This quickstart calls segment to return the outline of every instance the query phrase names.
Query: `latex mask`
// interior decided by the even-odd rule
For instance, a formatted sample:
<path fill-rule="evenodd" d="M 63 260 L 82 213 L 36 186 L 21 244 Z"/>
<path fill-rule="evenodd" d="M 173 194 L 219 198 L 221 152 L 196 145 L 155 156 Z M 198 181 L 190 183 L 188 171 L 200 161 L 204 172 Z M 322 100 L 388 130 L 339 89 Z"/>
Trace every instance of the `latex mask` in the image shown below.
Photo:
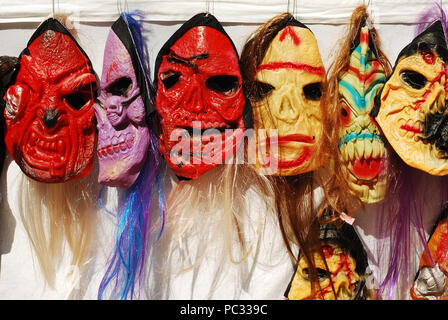
<path fill-rule="evenodd" d="M 145 161 L 149 144 L 149 134 L 147 122 L 147 115 L 152 111 L 153 105 L 150 100 L 150 85 L 145 73 L 143 49 L 138 46 L 142 34 L 134 25 L 134 19 L 130 25 L 128 21 L 133 17 L 122 15 L 112 26 L 108 36 L 104 52 L 103 68 L 101 80 L 101 91 L 97 102 L 94 106 L 97 121 L 98 135 L 98 144 L 97 151 L 99 162 L 99 170 L 98 183 L 114 187 L 129 188 L 136 180 Z M 135 34 L 140 36 L 133 36 L 130 27 Z"/>
<path fill-rule="evenodd" d="M 434 175 L 446 175 L 448 171 L 448 139 L 446 97 L 446 63 L 448 55 L 442 25 L 438 20 L 419 35 L 407 46 L 400 52 L 392 75 L 387 81 L 377 102 L 378 111 L 373 113 L 385 136 L 393 148 L 404 162 L 410 166 Z"/>
<path fill-rule="evenodd" d="M 59 183 L 82 177 L 89 173 L 93 164 L 96 139 L 93 104 L 96 97 L 97 79 L 89 59 L 65 27 L 55 19 L 51 18 L 40 25 L 19 57 L 19 66 L 15 72 L 13 80 L 4 97 L 6 104 L 4 112 L 6 123 L 6 135 L 5 140 L 8 150 L 23 172 L 31 178 L 41 182 L 52 183 Z"/>
<path fill-rule="evenodd" d="M 337 227 L 332 224 L 329 224 L 320 226 L 320 244 L 323 254 L 323 258 L 319 249 L 315 248 L 312 253 L 317 274 L 319 285 L 313 293 L 308 264 L 304 256 L 299 254 L 299 260 L 295 274 L 285 295 L 290 300 L 352 300 L 365 298 L 363 293 L 365 285 L 364 277 L 367 266 L 367 256 L 360 241 L 352 227 L 346 224 L 341 227 Z"/>
<path fill-rule="evenodd" d="M 196 15 L 188 21 L 167 41 L 158 54 L 155 67 L 156 101 L 156 109 L 161 118 L 160 150 L 169 166 L 178 176 L 186 178 L 197 178 L 209 170 L 233 157 L 239 146 L 246 127 L 251 126 L 250 117 L 251 111 L 243 93 L 242 80 L 239 65 L 238 55 L 233 43 L 220 24 L 213 15 L 204 13 Z M 178 132 L 186 134 L 188 139 L 182 138 Z"/>
<path fill-rule="evenodd" d="M 412 298 L 416 300 L 448 300 L 448 217 L 445 213 L 445 217 L 439 221 L 428 243 L 428 248 L 431 259 L 426 251 L 423 254 L 420 261 L 418 274 L 410 291 Z"/>
<path fill-rule="evenodd" d="M 376 49 L 370 35 L 368 27 L 364 25 L 360 27 L 358 34 L 353 44 L 347 71 L 338 76 L 338 88 L 340 97 L 341 117 L 340 139 L 338 147 L 343 171 L 351 189 L 355 191 L 363 202 L 370 203 L 381 201 L 384 197 L 386 181 L 385 158 L 386 151 L 384 143 L 384 138 L 376 122 L 370 115 L 374 105 L 374 100 L 380 91 L 386 80 L 384 69 L 377 59 Z"/>
<path fill-rule="evenodd" d="M 270 43 L 261 63 L 257 68 L 254 85 L 258 87 L 259 96 L 253 97 L 252 103 L 255 132 L 261 129 L 266 130 L 266 140 L 261 139 L 258 133 L 257 167 L 264 167 L 279 168 L 271 174 L 287 176 L 296 175 L 314 170 L 322 165 L 318 152 L 323 130 L 321 102 L 323 88 L 325 81 L 325 72 L 316 39 L 313 34 L 306 26 L 292 18 L 284 28 L 280 30 Z M 276 145 L 276 150 L 272 146 L 273 140 Z M 272 166 L 271 161 L 275 161 L 276 165 Z"/>

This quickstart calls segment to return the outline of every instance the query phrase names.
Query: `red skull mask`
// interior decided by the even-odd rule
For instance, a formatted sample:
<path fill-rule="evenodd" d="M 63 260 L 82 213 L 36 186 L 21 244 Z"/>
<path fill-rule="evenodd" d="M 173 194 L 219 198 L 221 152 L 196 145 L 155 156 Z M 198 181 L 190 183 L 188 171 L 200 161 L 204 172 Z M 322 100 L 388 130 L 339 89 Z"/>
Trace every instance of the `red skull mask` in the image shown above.
<path fill-rule="evenodd" d="M 156 61 L 155 77 L 157 84 L 156 108 L 161 118 L 162 134 L 160 138 L 160 149 L 168 164 L 179 177 L 195 178 L 233 156 L 240 143 L 245 127 L 244 114 L 246 102 L 243 92 L 238 56 L 234 45 L 217 20 L 211 14 L 199 14 L 188 21 L 172 36 L 160 51 Z M 176 136 L 176 129 L 183 129 L 190 137 L 179 142 L 179 135 Z"/>
<path fill-rule="evenodd" d="M 9 151 L 23 172 L 28 176 L 40 182 L 54 183 L 67 181 L 87 175 L 93 164 L 95 145 L 94 113 L 93 104 L 97 88 L 97 80 L 89 59 L 70 34 L 57 20 L 50 18 L 39 27 L 20 56 L 20 64 L 12 84 L 5 93 L 6 144 Z"/>

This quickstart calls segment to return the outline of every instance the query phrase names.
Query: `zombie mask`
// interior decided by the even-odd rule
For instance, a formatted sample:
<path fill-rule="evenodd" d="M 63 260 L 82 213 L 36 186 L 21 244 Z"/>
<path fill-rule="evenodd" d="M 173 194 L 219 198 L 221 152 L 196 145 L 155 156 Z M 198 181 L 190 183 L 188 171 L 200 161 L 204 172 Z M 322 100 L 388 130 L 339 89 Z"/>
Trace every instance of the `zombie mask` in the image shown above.
<path fill-rule="evenodd" d="M 280 29 L 269 45 L 261 64 L 257 66 L 255 81 L 257 96 L 251 97 L 253 109 L 254 128 L 258 133 L 260 128 L 266 130 L 266 139 L 261 139 L 262 135 L 257 134 L 258 140 L 257 167 L 271 167 L 276 175 L 295 175 L 315 170 L 321 165 L 318 152 L 323 130 L 321 102 L 322 90 L 325 80 L 325 72 L 315 37 L 307 27 L 291 17 L 285 27 Z M 277 170 L 270 164 L 274 161 L 277 166 Z M 272 143 L 277 144 L 274 149 Z"/>
<path fill-rule="evenodd" d="M 318 286 L 313 294 L 309 267 L 303 255 L 299 255 L 299 262 L 295 273 L 285 295 L 290 300 L 342 300 L 365 299 L 365 284 L 364 277 L 367 266 L 367 256 L 361 243 L 352 226 L 345 224 L 340 227 L 330 223 L 320 227 L 320 248 L 315 248 L 312 252 L 312 257 L 316 269 L 318 280 Z M 321 247 L 323 255 L 321 253 L 320 249 Z"/>
<path fill-rule="evenodd" d="M 448 124 L 445 92 L 446 88 L 446 68 L 445 64 L 448 56 L 443 29 L 439 20 L 418 36 L 400 52 L 393 73 L 384 86 L 381 94 L 381 98 L 377 100 L 374 115 L 384 134 L 391 145 L 404 162 L 411 166 L 433 175 L 448 175 Z"/>
<path fill-rule="evenodd" d="M 338 76 L 338 87 L 340 99 L 341 115 L 340 139 L 338 147 L 343 171 L 350 186 L 358 195 L 363 202 L 370 203 L 381 201 L 384 196 L 386 180 L 385 162 L 385 148 L 382 135 L 375 121 L 370 115 L 374 105 L 374 99 L 383 86 L 386 79 L 383 68 L 377 59 L 376 49 L 371 37 L 367 26 L 361 26 L 355 41 L 352 45 L 353 51 L 351 52 L 348 70 Z"/>
<path fill-rule="evenodd" d="M 444 215 L 439 221 L 428 243 L 429 255 L 425 251 L 421 257 L 418 274 L 410 291 L 412 299 L 419 300 L 448 300 L 448 211 L 445 211 Z"/>
<path fill-rule="evenodd" d="M 94 106 L 96 114 L 98 133 L 98 146 L 97 151 L 99 162 L 99 173 L 98 182 L 110 186 L 128 188 L 134 183 L 138 176 L 145 160 L 149 143 L 149 132 L 146 117 L 152 110 L 152 106 L 149 81 L 146 76 L 144 65 L 143 47 L 136 47 L 142 39 L 137 23 L 131 16 L 123 14 L 112 26 L 108 36 L 104 53 L 104 58 L 101 82 L 101 92 L 97 102 Z"/>
<path fill-rule="evenodd" d="M 243 93 L 241 76 L 237 52 L 232 42 L 218 21 L 211 14 L 198 14 L 184 24 L 167 42 L 162 48 L 156 60 L 155 78 L 157 87 L 156 108 L 161 118 L 162 133 L 160 137 L 160 149 L 168 164 L 179 177 L 196 178 L 233 156 L 240 143 L 245 128 L 251 125 L 249 116 L 251 111 Z"/>
<path fill-rule="evenodd" d="M 97 79 L 89 59 L 70 34 L 57 20 L 50 18 L 40 25 L 30 40 L 27 47 L 20 55 L 18 68 L 13 76 L 13 80 L 4 97 L 6 104 L 4 113 L 6 120 L 6 135 L 5 140 L 8 150 L 24 173 L 37 181 L 50 183 L 63 182 L 88 175 L 93 164 L 95 143 L 94 111 L 93 106 L 97 88 Z"/>

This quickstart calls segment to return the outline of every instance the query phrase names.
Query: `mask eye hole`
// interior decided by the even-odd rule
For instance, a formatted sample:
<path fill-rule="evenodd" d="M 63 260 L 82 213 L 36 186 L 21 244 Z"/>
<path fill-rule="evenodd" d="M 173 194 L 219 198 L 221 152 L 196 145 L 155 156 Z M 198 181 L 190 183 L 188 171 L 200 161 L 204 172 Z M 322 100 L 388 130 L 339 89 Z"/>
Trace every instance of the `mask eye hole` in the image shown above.
<path fill-rule="evenodd" d="M 321 83 L 312 83 L 303 87 L 303 91 L 306 98 L 306 99 L 315 101 L 319 101 L 322 95 L 322 88 Z"/>
<path fill-rule="evenodd" d="M 167 90 L 168 90 L 174 86 L 179 80 L 182 73 L 173 71 L 170 70 L 160 75 L 160 79 L 164 85 L 166 89 Z"/>
<path fill-rule="evenodd" d="M 131 88 L 132 84 L 132 80 L 130 78 L 126 77 L 122 77 L 113 82 L 113 83 L 106 88 L 106 92 L 107 92 L 115 96 L 125 96 L 127 92 L 128 93 Z"/>
<path fill-rule="evenodd" d="M 82 109 L 89 101 L 92 97 L 90 93 L 76 92 L 78 93 L 73 93 L 65 96 L 64 99 L 73 109 L 78 110 Z"/>
<path fill-rule="evenodd" d="M 405 70 L 401 72 L 400 76 L 401 78 L 406 84 L 415 89 L 421 89 L 426 86 L 427 79 L 421 74 L 415 71 L 409 70 Z"/>
<path fill-rule="evenodd" d="M 321 268 L 316 268 L 316 273 L 319 280 L 321 281 L 325 279 L 330 278 L 330 273 L 327 271 Z M 310 272 L 308 268 L 304 268 L 302 271 L 304 278 L 308 280 L 310 279 Z"/>
<path fill-rule="evenodd" d="M 346 126 L 348 126 L 350 122 L 351 111 L 349 107 L 344 103 L 342 103 L 341 108 L 341 114 L 342 124 Z"/>
<path fill-rule="evenodd" d="M 319 280 L 323 280 L 325 279 L 330 278 L 330 273 L 326 270 L 320 268 L 316 268 L 316 272 L 319 279 Z"/>
<path fill-rule="evenodd" d="M 252 96 L 253 100 L 258 101 L 264 98 L 269 94 L 275 89 L 275 87 L 267 83 L 256 81 L 254 84 Z"/>
<path fill-rule="evenodd" d="M 238 79 L 236 76 L 226 75 L 216 75 L 218 76 L 213 76 L 207 79 L 206 82 L 206 87 L 211 90 L 226 95 L 230 95 L 234 93 L 238 88 L 239 86 Z"/>

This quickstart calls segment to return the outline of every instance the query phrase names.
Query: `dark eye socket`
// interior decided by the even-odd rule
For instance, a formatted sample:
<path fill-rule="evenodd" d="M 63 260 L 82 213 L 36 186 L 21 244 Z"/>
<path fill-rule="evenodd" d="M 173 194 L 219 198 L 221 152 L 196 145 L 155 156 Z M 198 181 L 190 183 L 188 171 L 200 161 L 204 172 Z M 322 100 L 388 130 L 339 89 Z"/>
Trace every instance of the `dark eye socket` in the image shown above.
<path fill-rule="evenodd" d="M 321 280 L 322 280 L 330 277 L 330 273 L 326 270 L 320 268 L 316 268 L 317 275 L 320 281 Z"/>
<path fill-rule="evenodd" d="M 343 117 L 347 117 L 348 115 L 348 113 L 346 109 L 345 108 L 341 108 L 341 113 Z"/>
<path fill-rule="evenodd" d="M 312 83 L 303 87 L 303 91 L 306 98 L 306 99 L 316 101 L 320 100 L 320 99 L 322 95 L 322 88 L 321 83 Z"/>
<path fill-rule="evenodd" d="M 275 87 L 267 83 L 256 81 L 253 86 L 253 91 L 251 95 L 253 100 L 258 101 L 266 97 L 269 93 L 275 89 Z"/>
<path fill-rule="evenodd" d="M 65 96 L 64 98 L 67 103 L 74 109 L 76 110 L 80 110 L 83 106 L 85 106 L 90 99 L 92 99 L 92 94 L 90 93 L 84 92 L 86 93 L 80 92 L 76 92 L 78 93 L 73 93 Z"/>
<path fill-rule="evenodd" d="M 319 280 L 323 280 L 331 277 L 329 272 L 325 270 L 320 268 L 316 268 L 316 272 Z M 302 271 L 305 278 L 305 279 L 309 280 L 310 274 L 310 272 L 308 268 L 304 268 Z"/>
<path fill-rule="evenodd" d="M 174 86 L 179 80 L 182 73 L 173 71 L 169 71 L 164 73 L 163 72 L 160 76 L 160 79 L 164 85 L 167 90 Z"/>
<path fill-rule="evenodd" d="M 423 88 L 426 84 L 427 80 L 426 77 L 419 73 L 415 71 L 409 70 L 403 70 L 400 75 L 402 80 L 407 84 L 413 88 L 415 89 L 419 89 Z"/>
<path fill-rule="evenodd" d="M 228 95 L 233 93 L 237 90 L 239 86 L 238 79 L 236 76 L 226 75 L 218 75 L 216 76 L 212 76 L 206 80 L 206 86 L 207 88 L 216 92 Z"/>
<path fill-rule="evenodd" d="M 132 80 L 127 77 L 123 77 L 118 79 L 106 88 L 106 92 L 107 92 L 115 96 L 124 96 L 130 89 L 132 85 Z"/>

